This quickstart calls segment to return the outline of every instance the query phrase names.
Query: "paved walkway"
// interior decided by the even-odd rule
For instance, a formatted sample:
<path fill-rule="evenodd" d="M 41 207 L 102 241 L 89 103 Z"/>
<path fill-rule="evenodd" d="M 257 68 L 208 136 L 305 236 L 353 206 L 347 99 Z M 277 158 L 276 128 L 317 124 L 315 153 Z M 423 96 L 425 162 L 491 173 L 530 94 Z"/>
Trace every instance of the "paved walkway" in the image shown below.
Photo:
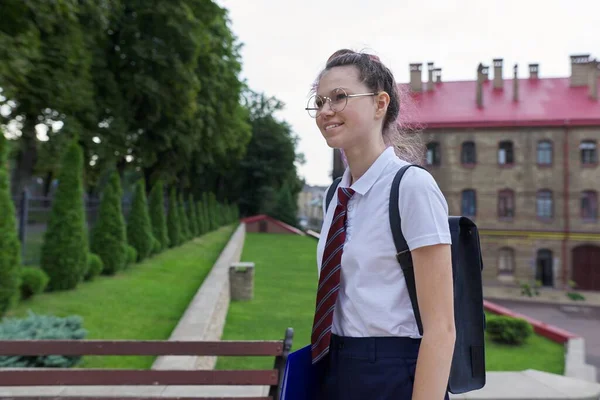
<path fill-rule="evenodd" d="M 597 379 L 600 383 L 600 307 L 569 304 L 565 305 L 561 304 L 545 304 L 522 301 L 493 299 L 492 302 L 508 308 L 517 312 L 539 320 L 545 323 L 551 324 L 579 335 L 585 339 L 586 351 L 586 362 L 597 367 Z"/>

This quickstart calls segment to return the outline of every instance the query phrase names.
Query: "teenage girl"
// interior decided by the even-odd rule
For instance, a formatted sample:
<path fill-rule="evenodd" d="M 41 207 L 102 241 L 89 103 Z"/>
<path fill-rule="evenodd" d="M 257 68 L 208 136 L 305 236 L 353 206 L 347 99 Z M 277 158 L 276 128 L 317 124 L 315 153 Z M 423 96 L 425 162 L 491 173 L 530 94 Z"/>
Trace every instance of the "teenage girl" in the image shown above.
<path fill-rule="evenodd" d="M 399 126 L 400 94 L 392 73 L 376 56 L 340 49 L 331 56 L 314 84 L 314 95 L 309 101 L 307 109 L 330 147 L 341 149 L 347 162 L 347 168 L 328 208 L 324 210 L 324 219 L 317 251 L 319 279 L 311 341 L 313 362 L 321 367 L 320 398 L 330 400 L 437 400 L 448 399 L 447 387 L 455 338 L 451 257 L 447 202 L 433 178 L 427 171 L 414 167 L 407 170 L 400 184 L 398 205 L 402 222 L 401 228 L 412 255 L 418 300 L 423 326 L 423 337 L 419 333 L 401 267 L 398 263 L 388 217 L 390 188 L 395 174 L 402 166 L 422 159 L 421 149 L 413 144 L 414 138 L 403 134 Z"/>

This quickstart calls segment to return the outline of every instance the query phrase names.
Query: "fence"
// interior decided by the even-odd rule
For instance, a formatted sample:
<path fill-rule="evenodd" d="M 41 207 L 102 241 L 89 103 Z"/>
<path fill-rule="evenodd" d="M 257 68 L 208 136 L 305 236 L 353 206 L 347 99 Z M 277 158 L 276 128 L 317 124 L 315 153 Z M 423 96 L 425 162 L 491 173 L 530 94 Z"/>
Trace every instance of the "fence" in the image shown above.
<path fill-rule="evenodd" d="M 18 234 L 21 245 L 22 261 L 23 265 L 35 265 L 39 264 L 42 246 L 44 237 L 50 217 L 52 207 L 53 197 L 47 196 L 31 196 L 26 189 L 19 197 L 13 199 L 16 211 Z M 86 195 L 84 199 L 86 220 L 86 223 L 89 233 L 97 220 L 100 203 L 100 198 L 90 198 Z M 127 218 L 131 208 L 131 198 L 124 196 L 122 202 L 122 206 L 124 217 Z"/>

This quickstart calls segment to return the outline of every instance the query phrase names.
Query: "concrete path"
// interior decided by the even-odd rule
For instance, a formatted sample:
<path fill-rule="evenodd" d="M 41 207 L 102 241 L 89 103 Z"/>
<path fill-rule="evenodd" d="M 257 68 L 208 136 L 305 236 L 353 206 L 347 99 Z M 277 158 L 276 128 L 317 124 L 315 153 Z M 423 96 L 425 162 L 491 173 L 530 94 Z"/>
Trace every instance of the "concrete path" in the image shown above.
<path fill-rule="evenodd" d="M 504 300 L 494 299 L 493 302 L 522 314 L 526 315 L 539 320 L 545 323 L 551 324 L 579 335 L 585 339 L 586 353 L 586 362 L 597 367 L 597 379 L 600 383 L 600 307 L 577 305 L 545 304 L 511 300 Z"/>

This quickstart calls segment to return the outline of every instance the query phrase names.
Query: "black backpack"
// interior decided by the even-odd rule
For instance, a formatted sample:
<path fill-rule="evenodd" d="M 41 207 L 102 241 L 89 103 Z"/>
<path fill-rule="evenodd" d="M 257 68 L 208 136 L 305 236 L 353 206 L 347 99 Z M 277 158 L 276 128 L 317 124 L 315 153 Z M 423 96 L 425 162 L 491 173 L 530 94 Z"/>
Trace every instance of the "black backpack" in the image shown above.
<path fill-rule="evenodd" d="M 483 302 L 482 273 L 483 265 L 478 231 L 477 227 L 470 219 L 460 216 L 449 216 L 449 225 L 452 243 L 451 247 L 454 288 L 454 302 L 456 339 L 448 386 L 448 391 L 454 394 L 464 393 L 484 387 L 486 382 L 484 341 L 485 321 Z M 423 168 L 417 165 L 406 165 L 397 172 L 392 184 L 389 203 L 389 220 L 397 253 L 396 257 L 402 267 L 418 328 L 422 336 L 423 329 L 418 306 L 412 258 L 406 241 L 401 231 L 401 221 L 398 207 L 400 182 L 407 169 L 412 166 Z M 335 179 L 328 191 L 326 201 L 326 210 L 342 177 Z"/>

